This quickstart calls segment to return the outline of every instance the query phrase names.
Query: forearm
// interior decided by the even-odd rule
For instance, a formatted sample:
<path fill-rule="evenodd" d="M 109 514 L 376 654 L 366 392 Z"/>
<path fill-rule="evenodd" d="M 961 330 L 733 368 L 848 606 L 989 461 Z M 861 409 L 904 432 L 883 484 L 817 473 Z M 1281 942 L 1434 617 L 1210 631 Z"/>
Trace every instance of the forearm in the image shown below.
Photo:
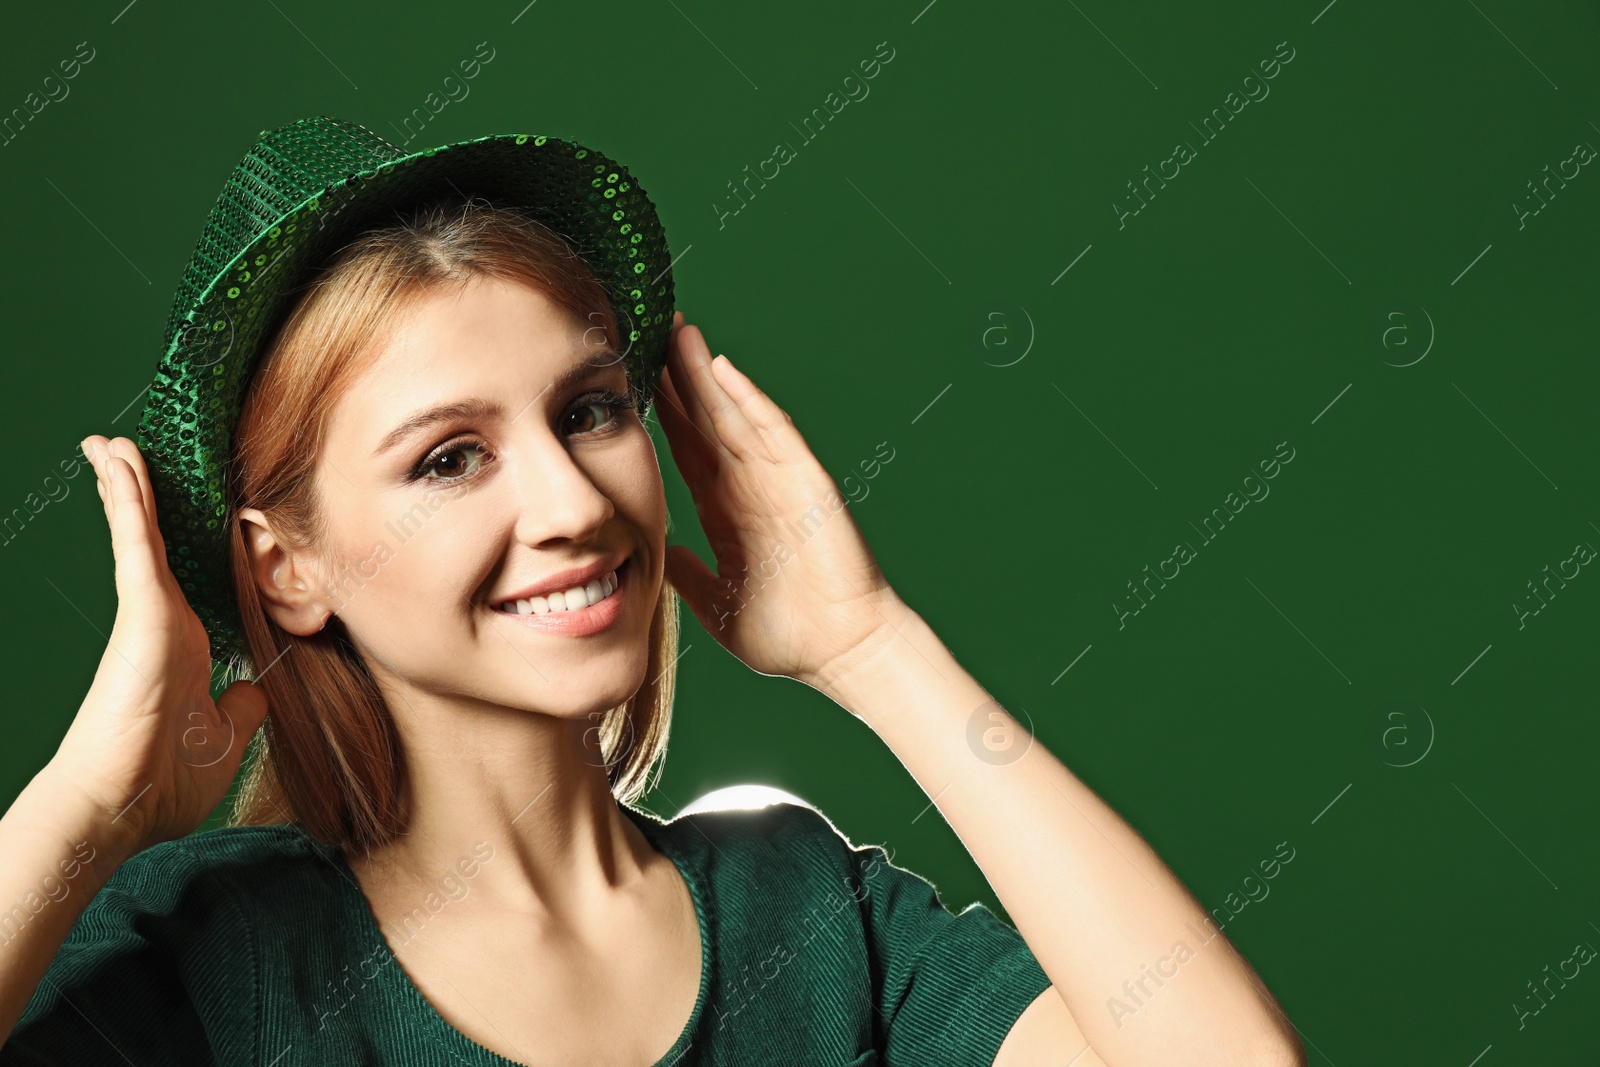
<path fill-rule="evenodd" d="M 48 765 L 30 782 L 0 819 L 0 1046 L 7 1040 L 64 940 L 90 900 L 131 853 L 128 836 L 113 823 L 114 815 L 96 810 L 82 794 L 56 778 Z"/>
<path fill-rule="evenodd" d="M 902 606 L 890 620 L 897 636 L 880 644 L 869 657 L 809 683 L 867 723 L 900 759 L 960 837 L 1100 1058 L 1117 1067 L 1302 1062 L 1298 1039 L 1269 993 L 1200 905 L 1137 833 L 1022 727 L 965 671 L 919 615 Z M 1169 972 L 1180 942 L 1192 953 L 1169 977 L 1150 978 L 1161 959 Z M 1133 983 L 1137 1012 L 1114 1012 L 1114 1000 L 1133 1006 L 1124 983 Z M 986 731 L 990 741 L 1010 739 L 1013 749 L 984 744 Z"/>

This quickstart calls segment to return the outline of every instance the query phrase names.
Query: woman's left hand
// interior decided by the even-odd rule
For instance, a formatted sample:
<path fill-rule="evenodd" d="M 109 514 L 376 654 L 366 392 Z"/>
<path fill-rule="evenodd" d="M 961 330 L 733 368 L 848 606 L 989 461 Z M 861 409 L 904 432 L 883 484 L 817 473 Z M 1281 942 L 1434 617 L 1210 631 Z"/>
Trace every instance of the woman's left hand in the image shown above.
<path fill-rule="evenodd" d="M 693 499 L 717 565 L 715 573 L 686 545 L 667 546 L 666 575 L 706 630 L 730 652 L 758 673 L 791 677 L 814 686 L 841 667 L 892 639 L 904 606 L 888 584 L 830 475 L 812 453 L 790 417 L 723 355 L 714 360 L 699 328 L 685 324 L 681 311 L 677 313 L 657 399 L 658 418 Z"/>

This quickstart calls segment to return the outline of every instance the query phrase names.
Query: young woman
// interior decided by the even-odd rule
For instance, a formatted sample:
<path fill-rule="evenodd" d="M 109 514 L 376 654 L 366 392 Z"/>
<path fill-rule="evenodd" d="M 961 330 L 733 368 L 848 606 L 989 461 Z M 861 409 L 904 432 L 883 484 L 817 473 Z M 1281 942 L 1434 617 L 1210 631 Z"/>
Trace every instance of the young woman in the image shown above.
<path fill-rule="evenodd" d="M 639 312 L 528 205 L 422 194 L 420 186 L 338 240 L 254 345 L 237 339 L 213 365 L 240 374 L 239 409 L 207 400 L 212 361 L 186 379 L 161 373 L 145 416 L 146 455 L 127 438 L 86 437 L 116 555 L 117 618 L 94 681 L 60 748 L 0 821 L 0 921 L 0 1064 L 708 1064 L 1291 1065 L 1305 1062 L 1293 1029 L 1249 966 L 1139 836 L 996 704 L 889 584 L 792 418 L 673 312 L 658 381 L 621 316 Z M 866 723 L 906 765 L 959 835 L 1018 925 L 1014 931 L 981 907 L 950 914 L 925 880 L 846 838 L 816 809 L 792 804 L 658 819 L 635 806 L 666 748 L 680 597 L 723 646 L 757 672 L 802 680 Z M 668 534 L 661 468 L 642 414 L 652 401 L 716 557 L 715 573 Z M 211 413 L 228 446 L 219 525 L 194 518 L 172 493 Z M 207 537 L 227 548 L 228 613 L 205 583 Z M 254 738 L 228 828 L 193 833 L 226 794 Z M 236 646 L 244 674 L 212 701 L 212 654 Z M 971 743 L 975 728 L 1024 743 L 1004 760 Z M 244 254 L 229 269 L 258 276 L 268 264 Z M 598 216 L 614 203 L 597 198 L 574 209 Z"/>

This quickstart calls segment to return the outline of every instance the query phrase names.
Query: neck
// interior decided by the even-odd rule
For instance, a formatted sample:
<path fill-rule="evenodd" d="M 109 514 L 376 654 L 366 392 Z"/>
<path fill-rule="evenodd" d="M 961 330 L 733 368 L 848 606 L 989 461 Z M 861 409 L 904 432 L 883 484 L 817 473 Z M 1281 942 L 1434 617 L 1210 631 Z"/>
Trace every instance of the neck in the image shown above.
<path fill-rule="evenodd" d="M 407 813 L 406 830 L 372 853 L 345 857 L 365 885 L 392 901 L 423 900 L 431 893 L 461 904 L 460 912 L 488 909 L 552 928 L 582 925 L 619 890 L 638 885 L 652 848 L 613 797 L 596 741 L 599 716 L 571 718 L 485 705 L 434 706 L 413 694 L 402 701 L 390 700 L 406 761 L 401 810 Z"/>

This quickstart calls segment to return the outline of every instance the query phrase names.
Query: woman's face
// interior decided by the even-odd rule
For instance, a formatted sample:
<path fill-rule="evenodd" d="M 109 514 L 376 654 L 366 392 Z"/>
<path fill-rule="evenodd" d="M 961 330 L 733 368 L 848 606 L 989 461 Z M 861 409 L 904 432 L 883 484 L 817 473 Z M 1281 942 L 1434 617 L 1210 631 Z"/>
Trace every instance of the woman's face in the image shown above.
<path fill-rule="evenodd" d="M 465 285 L 426 293 L 332 409 L 317 478 L 327 532 L 322 554 L 323 579 L 333 607 L 381 683 L 575 718 L 620 704 L 640 688 L 647 666 L 649 628 L 663 581 L 666 507 L 658 460 L 650 435 L 628 402 L 626 370 L 597 324 L 582 322 L 527 285 L 476 276 Z M 602 594 L 615 583 L 615 592 L 577 610 L 571 590 Z M 561 589 L 557 597 L 534 602 L 530 592 Z M 593 568 L 596 584 L 568 574 Z"/>

